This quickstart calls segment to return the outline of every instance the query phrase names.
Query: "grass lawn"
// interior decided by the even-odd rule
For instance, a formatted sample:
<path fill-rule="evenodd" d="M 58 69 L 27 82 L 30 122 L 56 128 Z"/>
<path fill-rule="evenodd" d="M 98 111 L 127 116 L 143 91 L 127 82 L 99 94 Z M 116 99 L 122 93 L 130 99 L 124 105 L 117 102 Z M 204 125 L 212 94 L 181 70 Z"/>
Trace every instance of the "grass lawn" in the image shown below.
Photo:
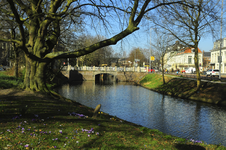
<path fill-rule="evenodd" d="M 132 150 L 139 149 L 148 149 L 171 150 L 175 149 L 182 150 L 202 150 L 206 149 L 211 150 L 226 150 L 225 146 L 217 145 L 209 145 L 198 139 L 184 139 L 165 134 L 155 129 L 149 129 L 120 119 L 114 116 L 111 116 L 103 112 L 100 112 L 97 119 L 92 119 L 93 109 L 57 95 L 53 97 L 42 93 L 36 92 L 26 91 L 16 88 L 23 82 L 10 77 L 5 81 L 6 77 L 1 75 L 0 76 L 0 83 L 4 81 L 4 85 L 0 84 L 0 144 L 0 149 L 51 149 L 63 149 L 67 150 L 84 149 L 116 149 L 120 150 L 125 149 Z"/>

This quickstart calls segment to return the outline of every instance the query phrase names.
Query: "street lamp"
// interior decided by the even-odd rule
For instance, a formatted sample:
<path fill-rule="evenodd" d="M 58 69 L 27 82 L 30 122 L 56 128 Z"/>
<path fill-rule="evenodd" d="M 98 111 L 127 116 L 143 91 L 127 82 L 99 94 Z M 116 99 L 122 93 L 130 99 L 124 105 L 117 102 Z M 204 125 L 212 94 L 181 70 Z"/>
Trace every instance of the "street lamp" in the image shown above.
<path fill-rule="evenodd" d="M 221 27 L 220 40 L 220 54 L 218 58 L 219 66 L 219 80 L 221 80 L 221 66 L 222 58 L 221 54 L 222 42 L 222 31 L 223 17 L 223 0 L 222 1 L 221 14 Z"/>
<path fill-rule="evenodd" d="M 151 58 L 152 54 L 151 43 L 151 34 L 152 28 L 150 28 L 150 69 L 151 67 L 151 62 L 152 62 Z"/>

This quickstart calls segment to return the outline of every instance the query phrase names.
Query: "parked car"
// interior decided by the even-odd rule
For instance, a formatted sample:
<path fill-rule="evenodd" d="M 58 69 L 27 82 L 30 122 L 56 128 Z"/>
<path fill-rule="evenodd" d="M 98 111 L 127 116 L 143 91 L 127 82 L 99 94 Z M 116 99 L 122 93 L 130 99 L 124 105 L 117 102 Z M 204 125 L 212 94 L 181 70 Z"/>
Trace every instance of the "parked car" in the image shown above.
<path fill-rule="evenodd" d="M 211 76 L 215 77 L 213 76 L 219 76 L 219 70 L 217 69 L 211 69 L 207 71 L 206 74 L 207 78 L 208 76 L 213 77 Z"/>
<path fill-rule="evenodd" d="M 148 72 L 155 72 L 155 70 L 154 69 L 149 67 L 148 70 Z M 145 73 L 147 70 L 147 68 L 145 68 Z"/>
<path fill-rule="evenodd" d="M 181 73 L 185 73 L 185 70 L 182 70 Z"/>
<path fill-rule="evenodd" d="M 195 73 L 196 72 L 196 68 L 189 68 L 185 70 L 185 73 Z"/>

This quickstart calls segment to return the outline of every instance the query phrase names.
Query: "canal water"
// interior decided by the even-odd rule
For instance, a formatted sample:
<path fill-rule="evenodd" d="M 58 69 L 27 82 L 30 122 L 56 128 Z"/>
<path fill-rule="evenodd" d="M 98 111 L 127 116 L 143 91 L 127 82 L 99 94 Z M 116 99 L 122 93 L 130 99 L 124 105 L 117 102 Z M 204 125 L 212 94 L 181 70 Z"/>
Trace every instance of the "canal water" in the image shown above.
<path fill-rule="evenodd" d="M 132 84 L 123 82 L 115 83 L 101 84 L 90 81 L 86 81 L 78 84 L 72 84 L 74 85 L 66 84 L 57 88 L 56 91 L 63 96 L 72 100 L 74 100 L 84 105 L 95 108 L 97 104 L 102 104 L 101 111 L 128 121 L 153 129 L 157 129 L 167 134 L 184 138 L 204 141 L 209 144 L 220 144 L 226 146 L 226 108 L 224 107 L 212 106 L 214 105 L 198 102 L 185 100 L 180 98 L 176 98 L 154 92 L 139 86 L 132 85 Z"/>

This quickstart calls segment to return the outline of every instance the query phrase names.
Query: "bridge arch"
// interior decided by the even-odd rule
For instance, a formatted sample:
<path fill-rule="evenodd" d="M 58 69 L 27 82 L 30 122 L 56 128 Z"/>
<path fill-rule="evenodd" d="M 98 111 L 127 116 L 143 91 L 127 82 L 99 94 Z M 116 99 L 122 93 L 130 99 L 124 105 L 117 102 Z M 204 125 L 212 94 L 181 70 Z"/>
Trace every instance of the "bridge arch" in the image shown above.
<path fill-rule="evenodd" d="M 106 81 L 113 82 L 118 81 L 116 74 L 109 73 L 103 72 L 101 73 L 99 73 L 95 74 L 95 81 L 97 82 L 101 81 L 99 82 Z"/>

